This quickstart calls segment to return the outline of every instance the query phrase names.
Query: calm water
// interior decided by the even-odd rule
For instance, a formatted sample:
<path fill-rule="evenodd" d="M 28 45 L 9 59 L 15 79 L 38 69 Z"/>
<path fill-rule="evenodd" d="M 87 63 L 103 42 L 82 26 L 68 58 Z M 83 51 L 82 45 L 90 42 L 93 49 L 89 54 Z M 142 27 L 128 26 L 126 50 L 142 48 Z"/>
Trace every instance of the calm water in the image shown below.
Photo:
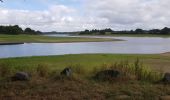
<path fill-rule="evenodd" d="M 155 38 L 147 37 L 114 37 L 114 38 L 126 40 L 127 41 L 101 42 L 92 42 L 72 43 L 27 43 L 19 45 L 0 45 L 0 58 L 14 57 L 31 56 L 51 55 L 56 55 L 73 54 L 92 53 L 114 53 L 133 54 L 153 54 L 158 53 L 169 52 L 170 50 L 170 38 L 163 38 L 153 37 Z M 65 36 L 69 36 L 67 35 L 62 35 Z M 112 38 L 110 37 L 105 37 L 108 38 Z M 55 36 L 57 35 L 52 35 Z"/>

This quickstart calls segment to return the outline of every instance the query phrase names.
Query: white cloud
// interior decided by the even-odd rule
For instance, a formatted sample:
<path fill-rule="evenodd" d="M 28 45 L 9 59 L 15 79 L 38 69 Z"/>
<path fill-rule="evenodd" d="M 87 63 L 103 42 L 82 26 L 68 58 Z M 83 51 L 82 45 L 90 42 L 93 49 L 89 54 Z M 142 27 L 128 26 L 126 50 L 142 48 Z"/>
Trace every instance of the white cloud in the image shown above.
<path fill-rule="evenodd" d="M 0 23 L 3 24 L 18 24 L 22 26 L 23 27 L 27 27 L 27 26 L 44 31 L 50 31 L 54 30 L 59 31 L 74 31 L 87 29 L 98 28 L 107 28 L 109 27 L 117 30 L 128 29 L 143 28 L 147 29 L 156 28 L 170 27 L 170 12 L 168 11 L 170 8 L 169 3 L 170 5 L 170 0 L 115 0 L 82 0 L 82 2 L 81 6 L 83 7 L 75 8 L 70 7 L 67 5 L 53 5 L 47 9 L 43 11 L 35 11 L 23 10 L 9 9 L 1 8 L 0 11 L 1 16 L 0 17 Z M 79 2 L 81 1 L 79 0 L 73 0 L 74 3 Z"/>
<path fill-rule="evenodd" d="M 37 29 L 43 30 L 44 31 L 48 30 L 50 31 L 48 27 L 53 27 L 55 28 L 51 30 L 57 30 L 57 26 L 54 27 L 53 25 L 58 25 L 66 23 L 71 22 L 73 20 L 72 17 L 69 16 L 73 14 L 71 13 L 75 13 L 75 10 L 71 8 L 69 8 L 63 5 L 56 5 L 51 7 L 47 10 L 43 11 L 35 11 L 23 10 L 5 9 L 1 8 L 0 11 L 1 16 L 0 17 L 0 21 L 1 25 L 13 25 L 17 24 L 22 26 L 23 27 L 31 27 Z"/>
<path fill-rule="evenodd" d="M 170 22 L 169 17 L 170 19 L 170 12 L 168 12 L 168 8 L 169 10 L 170 8 L 169 4 L 170 2 L 169 0 L 146 0 L 94 0 L 91 2 L 90 0 L 88 1 L 89 5 L 87 5 L 88 10 L 92 12 L 96 12 L 94 16 L 96 16 L 100 18 L 105 18 L 109 20 L 109 23 L 110 27 L 118 29 L 123 29 L 121 28 L 128 29 L 135 28 L 139 27 L 147 29 L 154 28 L 161 28 L 167 26 L 169 26 L 170 28 Z M 115 27 L 116 26 L 118 27 Z"/>

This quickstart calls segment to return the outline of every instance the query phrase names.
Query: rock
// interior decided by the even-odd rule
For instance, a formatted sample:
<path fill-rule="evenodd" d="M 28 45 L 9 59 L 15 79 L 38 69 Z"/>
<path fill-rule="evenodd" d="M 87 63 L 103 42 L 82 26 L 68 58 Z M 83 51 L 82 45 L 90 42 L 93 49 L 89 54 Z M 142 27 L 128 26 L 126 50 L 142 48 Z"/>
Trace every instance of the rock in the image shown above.
<path fill-rule="evenodd" d="M 64 76 L 70 77 L 72 74 L 72 69 L 70 68 L 65 68 L 60 74 Z"/>
<path fill-rule="evenodd" d="M 120 74 L 120 72 L 115 70 L 106 70 L 98 72 L 95 76 L 96 79 L 102 79 L 106 80 L 111 79 L 118 78 L 118 77 Z"/>
<path fill-rule="evenodd" d="M 164 77 L 163 78 L 163 82 L 170 83 L 170 73 L 165 73 Z"/>
<path fill-rule="evenodd" d="M 28 81 L 30 79 L 30 75 L 28 73 L 24 72 L 18 72 L 12 77 L 12 81 Z"/>
<path fill-rule="evenodd" d="M 162 96 L 161 95 L 160 100 L 170 100 L 170 95 L 166 95 L 168 96 Z"/>

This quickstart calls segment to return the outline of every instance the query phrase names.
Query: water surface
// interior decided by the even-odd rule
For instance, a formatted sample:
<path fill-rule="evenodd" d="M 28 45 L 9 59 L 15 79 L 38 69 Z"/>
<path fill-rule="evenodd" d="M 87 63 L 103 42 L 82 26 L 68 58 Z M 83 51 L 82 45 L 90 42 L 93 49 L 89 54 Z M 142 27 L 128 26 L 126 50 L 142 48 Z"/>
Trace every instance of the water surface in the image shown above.
<path fill-rule="evenodd" d="M 154 54 L 168 52 L 170 51 L 170 38 L 150 37 L 103 37 L 106 38 L 113 38 L 126 40 L 127 41 L 123 41 L 103 42 L 90 42 L 70 43 L 27 43 L 19 45 L 0 45 L 0 58 L 14 57 L 33 56 L 51 55 L 55 55 L 74 54 L 95 53 L 110 53 L 129 54 Z M 62 36 L 60 35 L 51 35 L 54 36 Z M 67 36 L 68 38 L 68 35 L 61 35 L 63 36 Z M 101 38 L 102 37 L 98 37 L 94 36 L 97 38 Z M 76 36 L 71 36 L 74 37 Z"/>

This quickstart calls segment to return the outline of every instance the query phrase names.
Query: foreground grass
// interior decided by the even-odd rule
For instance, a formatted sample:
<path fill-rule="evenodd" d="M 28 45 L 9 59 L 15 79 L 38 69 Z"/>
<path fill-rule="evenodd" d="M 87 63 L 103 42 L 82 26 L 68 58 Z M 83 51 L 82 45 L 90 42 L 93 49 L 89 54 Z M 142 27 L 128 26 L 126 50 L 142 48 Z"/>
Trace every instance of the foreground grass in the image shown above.
<path fill-rule="evenodd" d="M 70 55 L 52 56 L 48 56 L 32 57 L 10 58 L 4 59 L 0 59 L 0 63 L 6 63 L 10 64 L 10 66 L 18 68 L 28 68 L 32 69 L 33 68 L 39 64 L 45 64 L 49 66 L 51 68 L 60 70 L 71 65 L 75 65 L 79 64 L 84 68 L 88 70 L 92 70 L 95 67 L 99 66 L 103 64 L 108 64 L 116 62 L 124 61 L 129 60 L 127 61 L 132 62 L 137 58 L 147 66 L 151 67 L 153 70 L 160 71 L 170 72 L 170 56 L 161 55 L 157 54 L 144 55 L 132 54 L 77 54 L 75 55 Z"/>
<path fill-rule="evenodd" d="M 99 38 L 101 39 L 97 38 L 88 38 L 72 37 L 51 37 L 39 35 L 0 35 L 0 43 L 4 43 L 5 42 L 9 43 L 13 42 L 11 43 L 15 42 L 13 43 L 17 42 L 21 42 L 34 43 L 32 42 L 37 43 L 53 43 L 68 42 L 94 42 L 109 41 L 115 41 L 112 39 L 105 39 Z"/>
<path fill-rule="evenodd" d="M 170 86 L 168 85 L 151 83 L 149 82 L 133 80 L 131 81 L 125 81 L 103 82 L 99 82 L 89 78 L 92 77 L 95 68 L 104 67 L 108 67 L 104 65 L 114 64 L 116 62 L 128 61 L 132 65 L 137 58 L 153 70 L 158 72 L 163 71 L 170 72 L 170 67 L 169 69 L 170 61 L 170 56 L 158 55 L 131 55 L 125 54 L 127 55 L 121 54 L 79 54 L 77 55 L 72 55 L 54 56 L 34 57 L 12 58 L 4 59 L 0 59 L 0 64 L 4 64 L 12 69 L 12 73 L 20 71 L 32 72 L 33 76 L 31 80 L 27 82 L 15 82 L 5 81 L 1 80 L 0 85 L 0 97 L 3 99 L 13 99 L 22 100 L 23 98 L 28 99 L 58 99 L 62 100 L 79 99 L 94 99 L 98 100 L 111 99 L 111 100 L 122 97 L 125 95 L 130 97 L 130 100 L 154 100 L 158 99 L 162 96 L 170 95 Z M 74 78 L 63 79 L 61 78 L 56 78 L 55 75 L 57 76 L 64 67 L 75 66 L 73 70 L 77 73 Z M 42 71 L 41 75 L 37 75 L 38 71 Z M 42 68 L 37 71 L 37 67 L 41 66 Z M 49 76 L 45 74 L 50 73 Z"/>

